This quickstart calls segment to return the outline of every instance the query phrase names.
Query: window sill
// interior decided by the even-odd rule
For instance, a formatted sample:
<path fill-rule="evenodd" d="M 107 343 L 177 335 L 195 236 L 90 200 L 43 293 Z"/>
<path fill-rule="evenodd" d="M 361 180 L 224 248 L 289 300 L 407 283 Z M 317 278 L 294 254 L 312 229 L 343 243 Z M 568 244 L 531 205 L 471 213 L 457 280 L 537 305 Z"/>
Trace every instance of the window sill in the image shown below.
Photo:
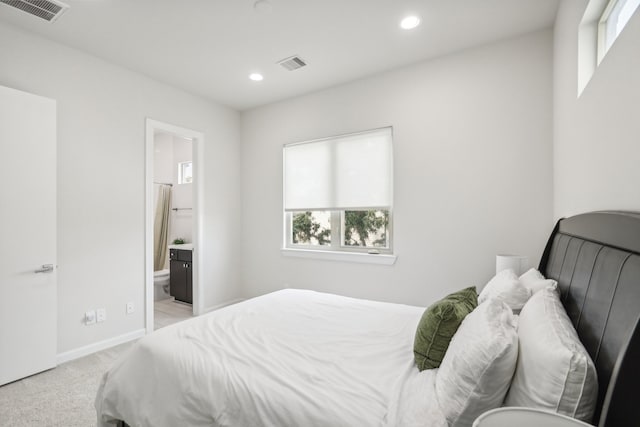
<path fill-rule="evenodd" d="M 331 261 L 336 261 L 371 264 L 386 265 L 393 265 L 397 259 L 397 255 L 385 254 L 374 254 L 351 252 L 328 251 L 301 249 L 282 248 L 281 252 L 283 256 L 290 257 L 316 259 Z"/>

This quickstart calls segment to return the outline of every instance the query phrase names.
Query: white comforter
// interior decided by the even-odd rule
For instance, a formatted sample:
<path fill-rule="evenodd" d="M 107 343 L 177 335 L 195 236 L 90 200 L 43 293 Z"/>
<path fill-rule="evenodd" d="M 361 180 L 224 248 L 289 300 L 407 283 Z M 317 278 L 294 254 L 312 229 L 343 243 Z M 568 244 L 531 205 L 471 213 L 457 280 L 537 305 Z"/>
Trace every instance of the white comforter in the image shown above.
<path fill-rule="evenodd" d="M 433 383 L 437 370 L 419 373 L 414 364 L 412 350 L 414 332 L 424 308 L 354 299 L 309 291 L 284 290 L 246 301 L 158 331 L 142 339 L 104 375 L 96 399 L 98 426 L 106 426 L 115 420 L 124 420 L 133 427 L 222 426 L 252 427 L 257 426 L 381 426 L 420 425 L 432 427 L 446 426 L 433 391 Z"/>

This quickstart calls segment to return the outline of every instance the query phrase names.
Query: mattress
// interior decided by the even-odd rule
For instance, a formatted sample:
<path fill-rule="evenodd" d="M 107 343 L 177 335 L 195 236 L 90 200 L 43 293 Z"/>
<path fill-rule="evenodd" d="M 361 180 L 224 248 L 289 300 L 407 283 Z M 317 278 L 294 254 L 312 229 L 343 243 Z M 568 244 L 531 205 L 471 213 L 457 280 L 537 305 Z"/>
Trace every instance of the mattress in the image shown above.
<path fill-rule="evenodd" d="M 103 377 L 96 398 L 98 426 L 113 425 L 114 420 L 125 420 L 131 427 L 220 426 L 389 426 L 411 425 L 446 426 L 434 395 L 433 386 L 436 370 L 419 373 L 414 364 L 412 349 L 415 330 L 424 308 L 356 299 L 309 291 L 288 289 L 261 296 L 157 331 L 134 344 Z"/>

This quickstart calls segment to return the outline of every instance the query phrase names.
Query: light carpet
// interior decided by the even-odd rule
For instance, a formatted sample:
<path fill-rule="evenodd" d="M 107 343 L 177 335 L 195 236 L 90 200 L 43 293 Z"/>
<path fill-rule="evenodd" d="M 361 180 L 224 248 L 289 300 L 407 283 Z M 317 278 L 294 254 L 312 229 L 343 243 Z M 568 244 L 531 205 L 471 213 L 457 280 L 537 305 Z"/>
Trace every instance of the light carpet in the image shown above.
<path fill-rule="evenodd" d="M 0 426 L 23 427 L 87 427 L 96 426 L 96 413 L 94 407 L 94 401 L 101 377 L 111 366 L 117 357 L 129 348 L 133 343 L 126 343 L 61 365 L 51 370 L 0 387 Z"/>
<path fill-rule="evenodd" d="M 53 369 L 0 387 L 0 427 L 94 427 L 97 423 L 94 402 L 96 394 L 102 375 L 111 367 L 115 360 L 134 343 L 130 342 L 60 365 Z M 155 330 L 192 317 L 191 307 L 168 299 L 155 302 Z"/>

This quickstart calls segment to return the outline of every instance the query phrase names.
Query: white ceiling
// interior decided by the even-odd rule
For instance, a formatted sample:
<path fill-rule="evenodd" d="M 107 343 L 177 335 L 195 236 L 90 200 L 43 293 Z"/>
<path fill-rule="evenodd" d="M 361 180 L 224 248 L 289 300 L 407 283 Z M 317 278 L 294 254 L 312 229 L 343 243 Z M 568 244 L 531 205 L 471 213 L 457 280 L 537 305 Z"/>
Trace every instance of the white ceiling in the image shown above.
<path fill-rule="evenodd" d="M 65 0 L 71 7 L 57 22 L 49 23 L 0 3 L 0 20 L 92 54 L 167 83 L 237 109 L 243 110 L 328 87 L 470 47 L 552 26 L 559 0 L 269 0 L 270 10 L 256 11 L 253 0 Z M 299 55 L 309 63 L 307 67 L 290 72 L 275 63 L 294 54 Z M 418 28 L 408 31 L 399 29 L 399 20 L 409 14 L 418 14 L 423 22 Z M 261 72 L 265 78 L 263 82 L 252 82 L 247 78 L 251 72 Z"/>

